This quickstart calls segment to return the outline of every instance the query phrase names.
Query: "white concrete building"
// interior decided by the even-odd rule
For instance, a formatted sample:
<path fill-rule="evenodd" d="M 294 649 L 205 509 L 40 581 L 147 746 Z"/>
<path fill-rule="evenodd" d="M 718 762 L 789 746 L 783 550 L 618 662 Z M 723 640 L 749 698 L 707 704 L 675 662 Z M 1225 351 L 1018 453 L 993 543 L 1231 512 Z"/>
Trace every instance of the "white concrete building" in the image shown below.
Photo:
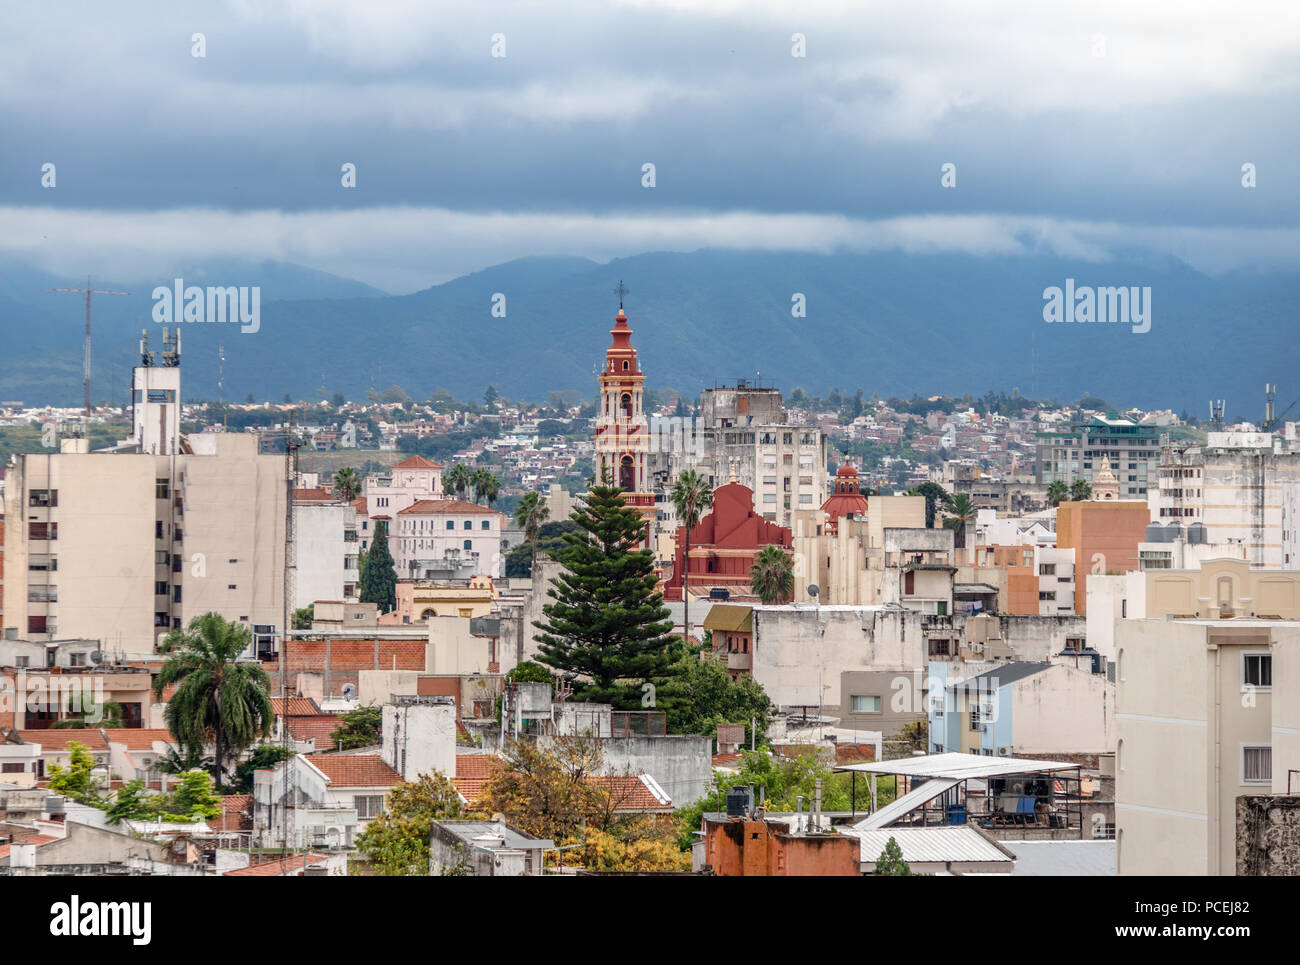
<path fill-rule="evenodd" d="M 432 579 L 465 567 L 472 567 L 473 575 L 485 575 L 497 578 L 504 576 L 504 559 L 501 550 L 502 531 L 507 519 L 501 512 L 458 499 L 419 500 L 397 513 L 390 531 L 389 547 L 399 579 Z"/>

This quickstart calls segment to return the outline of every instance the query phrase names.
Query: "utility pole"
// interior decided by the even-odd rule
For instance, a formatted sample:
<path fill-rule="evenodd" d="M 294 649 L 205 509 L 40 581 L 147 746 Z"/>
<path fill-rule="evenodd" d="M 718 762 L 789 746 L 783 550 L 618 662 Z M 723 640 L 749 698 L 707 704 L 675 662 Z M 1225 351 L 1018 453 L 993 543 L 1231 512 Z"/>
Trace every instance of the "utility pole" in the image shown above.
<path fill-rule="evenodd" d="M 281 636 L 281 646 L 278 658 L 281 700 L 281 742 L 286 755 L 283 764 L 285 771 L 285 790 L 282 805 L 282 837 L 281 874 L 287 876 L 289 851 L 288 818 L 289 799 L 292 792 L 291 777 L 292 765 L 291 760 L 292 740 L 288 727 L 290 697 L 287 688 L 287 661 L 296 584 L 296 553 L 294 519 L 294 492 L 298 467 L 298 444 L 296 434 L 296 421 L 292 412 L 285 436 L 286 468 L 286 506 L 283 593 L 284 621 Z"/>
<path fill-rule="evenodd" d="M 129 295 L 129 292 L 113 290 L 93 289 L 92 284 L 92 276 L 88 275 L 86 288 L 55 288 L 50 291 L 62 293 L 84 293 L 86 297 L 85 304 L 85 332 L 83 378 L 85 415 L 90 416 L 91 409 L 91 295 L 95 293 L 117 295 Z"/>

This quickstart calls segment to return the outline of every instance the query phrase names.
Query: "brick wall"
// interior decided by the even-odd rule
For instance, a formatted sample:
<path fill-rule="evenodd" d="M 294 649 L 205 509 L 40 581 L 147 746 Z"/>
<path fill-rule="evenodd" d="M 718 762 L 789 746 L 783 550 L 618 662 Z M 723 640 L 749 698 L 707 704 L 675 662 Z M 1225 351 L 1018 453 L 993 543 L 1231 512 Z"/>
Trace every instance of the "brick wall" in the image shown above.
<path fill-rule="evenodd" d="M 363 670 L 393 670 L 424 671 L 426 643 L 422 640 L 370 638 L 364 639 L 341 639 L 326 637 L 322 639 L 290 640 L 287 647 L 286 660 L 286 674 L 292 679 L 295 675 L 305 673 L 319 674 L 323 678 L 324 696 L 340 696 L 345 684 L 359 685 L 358 673 Z M 279 671 L 278 661 L 268 661 L 263 665 L 274 682 Z"/>

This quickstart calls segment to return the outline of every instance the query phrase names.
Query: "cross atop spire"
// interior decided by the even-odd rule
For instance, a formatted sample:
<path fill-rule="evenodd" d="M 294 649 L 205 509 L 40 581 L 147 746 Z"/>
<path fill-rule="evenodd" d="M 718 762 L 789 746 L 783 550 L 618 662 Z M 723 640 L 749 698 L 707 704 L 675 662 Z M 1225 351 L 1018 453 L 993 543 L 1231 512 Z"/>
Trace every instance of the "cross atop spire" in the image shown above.
<path fill-rule="evenodd" d="M 623 309 L 623 297 L 631 292 L 624 285 L 622 280 L 620 279 L 617 287 L 613 291 L 613 293 L 619 296 L 619 307 L 621 312 Z"/>

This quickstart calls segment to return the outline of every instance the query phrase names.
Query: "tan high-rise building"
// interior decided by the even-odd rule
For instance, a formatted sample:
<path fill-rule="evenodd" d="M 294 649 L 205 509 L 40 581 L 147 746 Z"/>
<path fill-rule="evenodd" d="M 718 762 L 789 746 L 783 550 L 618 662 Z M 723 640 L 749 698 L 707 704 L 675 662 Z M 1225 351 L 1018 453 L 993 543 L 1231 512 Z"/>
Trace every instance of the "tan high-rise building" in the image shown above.
<path fill-rule="evenodd" d="M 1236 798 L 1251 794 L 1286 793 L 1289 773 L 1300 769 L 1300 622 L 1243 618 L 1179 620 L 1166 618 L 1116 620 L 1116 812 L 1118 873 L 1125 875 L 1230 875 L 1236 872 Z"/>
<path fill-rule="evenodd" d="M 37 641 L 73 638 L 98 639 L 107 652 L 152 653 L 159 637 L 209 610 L 267 633 L 284 622 L 285 462 L 282 456 L 260 454 L 254 434 L 204 434 L 183 442 L 184 453 L 164 456 L 138 452 L 85 452 L 83 440 L 70 440 L 64 452 L 15 456 L 7 474 L 4 621 L 6 636 Z"/>

